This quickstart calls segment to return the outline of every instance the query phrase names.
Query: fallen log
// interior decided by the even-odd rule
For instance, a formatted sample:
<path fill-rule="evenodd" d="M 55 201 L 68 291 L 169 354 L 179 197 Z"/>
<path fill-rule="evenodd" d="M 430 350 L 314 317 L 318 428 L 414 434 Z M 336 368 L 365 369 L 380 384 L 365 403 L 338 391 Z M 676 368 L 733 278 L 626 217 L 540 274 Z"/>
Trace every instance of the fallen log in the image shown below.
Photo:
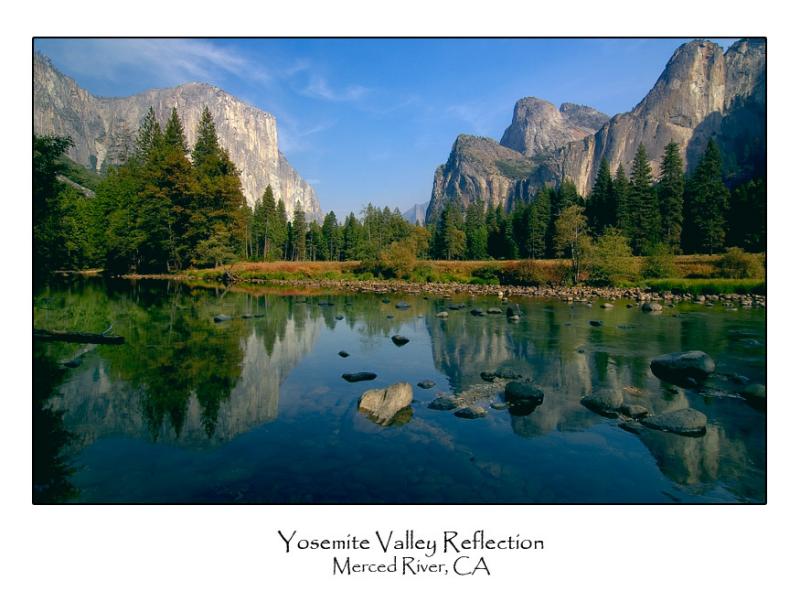
<path fill-rule="evenodd" d="M 71 332 L 53 331 L 41 329 L 33 329 L 33 336 L 35 340 L 80 343 L 106 344 L 117 345 L 122 344 L 126 341 L 123 336 L 81 332 Z"/>

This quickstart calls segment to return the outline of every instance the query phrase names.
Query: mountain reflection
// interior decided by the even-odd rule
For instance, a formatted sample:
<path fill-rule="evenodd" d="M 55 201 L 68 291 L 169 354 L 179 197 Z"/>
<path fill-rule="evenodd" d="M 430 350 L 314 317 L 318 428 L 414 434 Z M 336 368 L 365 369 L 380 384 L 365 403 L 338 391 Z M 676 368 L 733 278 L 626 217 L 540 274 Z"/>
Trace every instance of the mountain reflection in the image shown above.
<path fill-rule="evenodd" d="M 152 286 L 133 286 L 126 294 L 117 295 L 101 310 L 126 341 L 125 345 L 99 348 L 84 357 L 83 363 L 57 391 L 49 406 L 63 413 L 66 426 L 80 434 L 85 444 L 104 436 L 121 435 L 198 445 L 224 441 L 278 416 L 279 385 L 297 362 L 312 348 L 319 330 L 319 322 L 306 319 L 306 310 L 293 308 L 289 300 L 280 298 L 267 299 L 238 294 L 226 295 L 217 290 L 162 286 L 162 295 L 151 295 Z M 212 318 L 221 312 L 233 316 L 262 316 L 254 319 L 235 319 L 217 324 Z M 48 302 L 63 307 L 68 306 L 51 297 Z"/>

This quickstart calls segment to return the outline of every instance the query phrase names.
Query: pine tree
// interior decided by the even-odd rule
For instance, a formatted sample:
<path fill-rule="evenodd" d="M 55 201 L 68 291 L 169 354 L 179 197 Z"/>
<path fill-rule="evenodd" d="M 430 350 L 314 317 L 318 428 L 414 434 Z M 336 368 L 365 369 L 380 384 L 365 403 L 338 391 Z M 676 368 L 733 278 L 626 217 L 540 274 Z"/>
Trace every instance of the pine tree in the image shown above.
<path fill-rule="evenodd" d="M 466 254 L 466 259 L 483 259 L 487 256 L 488 248 L 488 236 L 484 214 L 484 203 L 479 199 L 468 206 L 465 218 Z"/>
<path fill-rule="evenodd" d="M 322 228 L 322 257 L 327 260 L 332 261 L 338 261 L 340 257 L 340 232 L 335 213 L 331 211 L 324 217 Z"/>
<path fill-rule="evenodd" d="M 611 203 L 614 208 L 616 216 L 616 226 L 629 237 L 630 236 L 631 226 L 628 204 L 629 191 L 630 185 L 623 166 L 620 162 L 617 168 L 613 182 Z"/>
<path fill-rule="evenodd" d="M 729 229 L 727 241 L 727 245 L 739 247 L 752 252 L 761 252 L 766 250 L 766 188 L 765 181 L 761 178 L 745 182 L 734 189 L 731 195 L 729 218 Z"/>
<path fill-rule="evenodd" d="M 635 253 L 642 254 L 652 245 L 658 242 L 660 230 L 660 213 L 658 209 L 657 199 L 653 183 L 652 172 L 643 143 L 640 144 L 635 155 L 632 169 L 627 208 L 630 230 L 624 233 L 631 239 L 631 245 Z"/>
<path fill-rule="evenodd" d="M 726 217 L 729 205 L 729 192 L 722 179 L 722 160 L 718 147 L 711 139 L 703 156 L 688 183 L 686 189 L 684 243 L 684 249 L 691 252 L 715 253 L 724 249 L 726 232 Z"/>
<path fill-rule="evenodd" d="M 151 105 L 146 113 L 140 125 L 134 147 L 134 155 L 139 163 L 143 163 L 154 149 L 160 145 L 162 136 L 161 128 L 156 118 L 154 110 Z"/>
<path fill-rule="evenodd" d="M 595 182 L 587 202 L 586 214 L 590 230 L 598 235 L 603 232 L 606 227 L 616 224 L 617 218 L 614 202 L 613 182 L 608 161 L 603 157 L 600 164 Z"/>
<path fill-rule="evenodd" d="M 270 238 L 275 249 L 275 256 L 284 259 L 291 259 L 288 252 L 289 246 L 290 225 L 285 205 L 282 199 L 279 199 L 276 210 L 276 215 L 270 231 Z"/>
<path fill-rule="evenodd" d="M 678 145 L 672 140 L 665 148 L 660 170 L 660 180 L 658 186 L 658 192 L 661 220 L 661 241 L 675 252 L 679 252 L 683 219 L 683 206 L 684 184 L 683 162 L 681 158 Z"/>
<path fill-rule="evenodd" d="M 164 129 L 163 142 L 167 147 L 182 150 L 184 155 L 189 152 L 189 148 L 186 139 L 183 126 L 177 112 L 177 108 L 173 107 L 170 116 Z"/>
<path fill-rule="evenodd" d="M 552 190 L 545 187 L 537 191 L 531 207 L 531 218 L 529 226 L 531 231 L 532 258 L 542 258 L 546 257 L 547 249 L 547 234 L 550 223 Z"/>
<path fill-rule="evenodd" d="M 299 202 L 296 202 L 293 215 L 291 232 L 292 234 L 291 242 L 292 248 L 292 260 L 297 261 L 306 261 L 306 238 L 307 228 L 305 214 Z"/>

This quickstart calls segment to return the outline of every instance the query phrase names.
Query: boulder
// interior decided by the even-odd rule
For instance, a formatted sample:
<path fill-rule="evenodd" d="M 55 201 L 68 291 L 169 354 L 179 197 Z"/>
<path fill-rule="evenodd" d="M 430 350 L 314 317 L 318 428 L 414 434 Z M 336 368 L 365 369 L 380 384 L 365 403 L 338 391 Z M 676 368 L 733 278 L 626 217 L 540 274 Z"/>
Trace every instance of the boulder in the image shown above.
<path fill-rule="evenodd" d="M 651 429 L 683 435 L 701 435 L 706 433 L 707 419 L 705 414 L 691 408 L 686 408 L 678 410 L 655 415 L 644 418 L 641 423 Z"/>
<path fill-rule="evenodd" d="M 703 351 L 695 350 L 691 351 L 670 353 L 658 356 L 651 361 L 650 365 L 652 373 L 662 380 L 675 384 L 687 386 L 695 386 L 714 372 L 716 367 L 713 359 Z"/>
<path fill-rule="evenodd" d="M 406 337 L 401 335 L 394 335 L 390 338 L 394 344 L 399 347 L 406 345 L 409 341 L 410 340 Z"/>
<path fill-rule="evenodd" d="M 475 419 L 484 417 L 487 415 L 487 411 L 485 408 L 477 406 L 473 407 L 463 407 L 455 412 L 454 411 L 454 415 L 460 418 L 469 419 Z"/>
<path fill-rule="evenodd" d="M 610 388 L 600 388 L 593 391 L 581 399 L 581 404 L 593 411 L 604 416 L 611 417 L 617 417 L 623 404 L 623 395 L 621 390 Z"/>
<path fill-rule="evenodd" d="M 499 367 L 494 373 L 497 378 L 505 379 L 510 380 L 519 379 L 523 376 L 509 367 Z"/>
<path fill-rule="evenodd" d="M 418 383 L 417 382 L 417 386 L 423 389 L 429 389 L 434 387 L 435 386 L 435 382 L 431 380 L 424 380 Z"/>
<path fill-rule="evenodd" d="M 487 315 L 488 314 L 497 315 L 501 315 L 503 312 L 501 308 L 497 307 L 491 307 L 486 310 Z"/>
<path fill-rule="evenodd" d="M 605 303 L 604 303 L 600 306 L 604 309 L 611 309 L 615 306 L 611 303 L 607 302 Z"/>
<path fill-rule="evenodd" d="M 636 404 L 623 404 L 620 408 L 621 413 L 633 419 L 637 420 L 646 417 L 649 413 L 648 409 L 642 405 Z"/>
<path fill-rule="evenodd" d="M 338 352 L 338 355 L 343 358 L 349 357 L 350 354 L 347 352 L 343 350 L 342 350 Z"/>
<path fill-rule="evenodd" d="M 232 317 L 226 314 L 218 314 L 213 317 L 213 322 L 218 323 L 232 320 Z"/>
<path fill-rule="evenodd" d="M 427 408 L 434 410 L 445 411 L 449 411 L 454 409 L 458 407 L 457 403 L 450 397 L 438 397 L 428 404 Z"/>
<path fill-rule="evenodd" d="M 474 309 L 470 310 L 470 314 L 474 316 L 485 316 L 486 314 L 487 313 L 483 310 L 478 308 L 472 308 Z"/>
<path fill-rule="evenodd" d="M 389 425 L 396 414 L 411 404 L 413 397 L 412 386 L 406 382 L 396 383 L 385 389 L 371 389 L 364 392 L 359 400 L 359 410 L 368 414 L 372 420 L 381 425 Z"/>
<path fill-rule="evenodd" d="M 663 307 L 659 303 L 655 302 L 646 302 L 641 305 L 641 310 L 645 312 L 653 312 L 655 313 L 663 311 Z"/>
<path fill-rule="evenodd" d="M 595 327 L 599 327 L 603 325 L 603 322 L 600 320 L 590 320 L 589 323 L 590 325 Z"/>
<path fill-rule="evenodd" d="M 403 310 L 410 308 L 410 304 L 406 302 L 402 302 L 398 302 L 395 306 L 395 308 Z"/>
<path fill-rule="evenodd" d="M 377 378 L 377 374 L 370 372 L 358 372 L 354 373 L 346 373 L 342 375 L 342 378 L 351 383 L 356 382 L 373 380 Z"/>
<path fill-rule="evenodd" d="M 506 315 L 508 318 L 517 317 L 521 316 L 521 312 L 520 308 L 518 304 L 513 304 L 506 308 Z"/>
<path fill-rule="evenodd" d="M 449 315 L 447 311 L 440 311 L 442 312 L 438 312 L 436 315 L 437 318 L 444 319 L 448 318 L 448 314 Z"/>
<path fill-rule="evenodd" d="M 528 382 L 512 381 L 507 384 L 505 390 L 505 399 L 508 404 L 510 413 L 514 415 L 526 415 L 531 413 L 537 407 L 543 403 L 544 392 L 533 384 Z"/>
<path fill-rule="evenodd" d="M 759 403 L 766 403 L 766 389 L 765 385 L 757 383 L 753 383 L 745 386 L 741 393 L 749 401 Z"/>

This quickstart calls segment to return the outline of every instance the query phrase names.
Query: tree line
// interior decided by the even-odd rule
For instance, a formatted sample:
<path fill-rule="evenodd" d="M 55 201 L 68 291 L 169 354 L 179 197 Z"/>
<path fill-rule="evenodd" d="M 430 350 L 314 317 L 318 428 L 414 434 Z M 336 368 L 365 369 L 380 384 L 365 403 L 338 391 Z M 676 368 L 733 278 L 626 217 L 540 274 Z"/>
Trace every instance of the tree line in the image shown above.
<path fill-rule="evenodd" d="M 665 147 L 658 180 L 654 178 L 644 147 L 639 145 L 629 177 L 620 164 L 613 176 L 608 162 L 603 158 L 591 193 L 584 199 L 570 180 L 538 190 L 531 200 L 515 199 L 508 210 L 474 202 L 464 211 L 451 199 L 427 227 L 409 224 L 398 211 L 367 204 L 358 217 L 351 211 L 341 223 L 332 211 L 319 223 L 308 219 L 299 203 L 289 209 L 269 185 L 251 209 L 245 200 L 238 171 L 219 141 L 209 108 L 203 110 L 193 148 L 189 148 L 182 123 L 175 108 L 162 128 L 151 107 L 142 121 L 133 146 L 96 184 L 94 198 L 58 177 L 65 174 L 75 181 L 75 165 L 64 156 L 72 142 L 67 138 L 33 136 L 34 270 L 103 268 L 110 273 L 167 273 L 191 267 L 217 266 L 237 260 L 266 261 L 374 261 L 386 256 L 399 265 L 409 259 L 506 259 L 574 256 L 581 236 L 625 242 L 634 254 L 651 254 L 655 248 L 672 253 L 715 253 L 731 245 L 758 252 L 765 249 L 765 180 L 757 178 L 730 189 L 724 184 L 720 151 L 712 140 L 692 175 L 685 175 L 677 143 Z"/>
<path fill-rule="evenodd" d="M 724 182 L 720 151 L 712 139 L 694 172 L 686 176 L 678 145 L 672 141 L 664 148 L 658 181 L 654 176 L 643 144 L 638 147 L 629 177 L 620 163 L 613 176 L 608 161 L 603 157 L 590 195 L 581 198 L 572 180 L 565 179 L 557 187 L 543 187 L 529 200 L 515 199 L 507 212 L 502 206 L 486 208 L 482 202 L 471 203 L 464 214 L 455 202 L 446 202 L 435 223 L 432 239 L 431 256 L 442 259 L 484 259 L 551 258 L 564 256 L 565 252 L 559 241 L 559 218 L 579 228 L 596 240 L 605 233 L 626 239 L 635 255 L 648 255 L 655 251 L 675 253 L 716 253 L 733 246 L 759 252 L 766 249 L 766 190 L 763 178 L 753 179 L 737 186 L 731 192 Z"/>

